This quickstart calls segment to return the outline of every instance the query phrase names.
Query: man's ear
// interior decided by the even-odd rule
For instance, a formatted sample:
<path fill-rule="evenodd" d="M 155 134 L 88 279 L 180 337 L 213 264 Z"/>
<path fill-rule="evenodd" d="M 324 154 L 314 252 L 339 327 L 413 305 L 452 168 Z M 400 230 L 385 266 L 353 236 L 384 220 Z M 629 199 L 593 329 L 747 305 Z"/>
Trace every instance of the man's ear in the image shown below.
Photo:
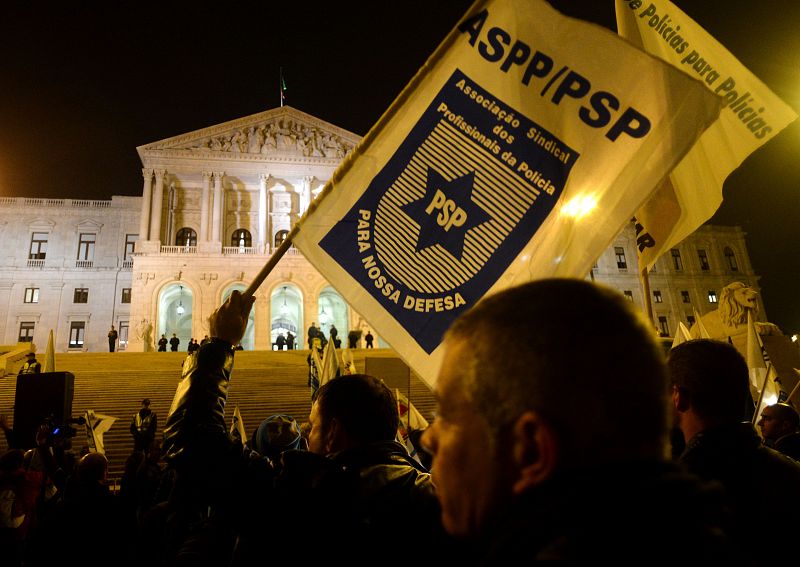
<path fill-rule="evenodd" d="M 558 463 L 558 441 L 553 429 L 542 417 L 537 411 L 527 411 L 520 416 L 513 425 L 511 434 L 512 452 L 513 463 L 518 471 L 512 489 L 515 494 L 519 494 L 532 487 L 542 483 L 553 475 Z"/>
<path fill-rule="evenodd" d="M 677 411 L 681 412 L 685 412 L 689 409 L 690 405 L 690 400 L 687 392 L 678 386 L 674 385 L 672 389 L 672 398 L 674 407 Z"/>
<path fill-rule="evenodd" d="M 333 418 L 328 423 L 325 434 L 325 447 L 326 453 L 332 453 L 340 451 L 346 447 L 345 432 L 337 418 Z"/>

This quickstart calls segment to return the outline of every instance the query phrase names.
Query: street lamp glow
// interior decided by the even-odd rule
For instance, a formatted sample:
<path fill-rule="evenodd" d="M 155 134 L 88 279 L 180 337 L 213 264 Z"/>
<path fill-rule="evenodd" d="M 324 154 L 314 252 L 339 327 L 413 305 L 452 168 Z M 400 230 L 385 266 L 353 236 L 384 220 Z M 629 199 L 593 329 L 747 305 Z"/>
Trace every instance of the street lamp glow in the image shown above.
<path fill-rule="evenodd" d="M 597 202 L 596 198 L 590 195 L 585 195 L 581 196 L 577 196 L 562 206 L 562 214 L 579 219 L 589 214 L 597 206 Z"/>

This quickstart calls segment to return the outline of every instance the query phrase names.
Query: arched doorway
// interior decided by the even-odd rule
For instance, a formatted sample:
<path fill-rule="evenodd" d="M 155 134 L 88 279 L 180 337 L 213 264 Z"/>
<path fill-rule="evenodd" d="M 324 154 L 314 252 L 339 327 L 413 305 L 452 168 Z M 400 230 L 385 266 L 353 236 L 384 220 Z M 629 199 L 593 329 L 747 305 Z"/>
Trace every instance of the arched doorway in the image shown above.
<path fill-rule="evenodd" d="M 270 335 L 271 345 L 275 345 L 278 337 L 281 332 L 286 338 L 290 332 L 295 338 L 293 348 L 297 349 L 304 348 L 304 339 L 301 335 L 301 328 L 300 324 L 303 320 L 303 298 L 298 288 L 290 284 L 286 284 L 274 287 L 271 299 L 271 331 Z"/>
<path fill-rule="evenodd" d="M 193 295 L 191 289 L 179 283 L 173 283 L 164 287 L 159 295 L 158 323 L 156 333 L 153 339 L 156 344 L 163 333 L 169 341 L 173 333 L 180 339 L 179 351 L 185 351 L 192 336 L 192 325 Z"/>
<path fill-rule="evenodd" d="M 255 307 L 250 312 L 247 325 L 241 344 L 244 350 L 255 350 L 255 345 L 254 321 L 255 319 Z M 226 288 L 222 296 L 222 302 L 225 302 L 234 290 L 242 292 L 246 289 L 246 285 L 237 283 Z"/>
<path fill-rule="evenodd" d="M 326 338 L 330 338 L 330 328 L 334 324 L 338 333 L 338 337 L 346 347 L 347 343 L 347 335 L 349 331 L 349 326 L 348 305 L 333 287 L 327 286 L 321 291 L 318 302 L 318 310 L 317 319 L 320 327 Z"/>

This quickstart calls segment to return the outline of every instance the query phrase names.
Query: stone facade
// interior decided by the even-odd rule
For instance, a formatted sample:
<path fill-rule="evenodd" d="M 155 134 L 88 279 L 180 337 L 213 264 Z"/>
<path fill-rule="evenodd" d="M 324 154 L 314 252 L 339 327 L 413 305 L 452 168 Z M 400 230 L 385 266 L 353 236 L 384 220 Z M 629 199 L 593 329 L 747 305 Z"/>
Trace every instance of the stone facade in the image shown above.
<path fill-rule="evenodd" d="M 359 141 L 360 137 L 287 106 L 138 147 L 143 177 L 142 197 L 114 197 L 109 201 L 91 201 L 0 198 L 0 233 L 5 253 L 0 259 L 0 338 L 6 344 L 29 338 L 43 349 L 50 329 L 54 330 L 56 351 L 107 350 L 107 329 L 112 323 L 120 330 L 120 348 L 137 351 L 150 349 L 161 334 L 179 336 L 184 351 L 190 338 L 200 339 L 208 332 L 207 317 L 233 289 L 245 290 L 331 177 L 335 169 Z M 744 234 L 739 228 L 705 226 L 659 260 L 650 278 L 654 325 L 668 335 L 675 332 L 678 322 L 691 323 L 695 308 L 701 315 L 717 307 L 708 297 L 732 281 L 742 281 L 759 290 L 747 253 Z M 243 346 L 248 349 L 270 349 L 279 332 L 293 332 L 299 348 L 306 347 L 306 331 L 313 321 L 327 334 L 334 323 L 345 346 L 348 331 L 369 329 L 368 325 L 294 248 L 289 249 L 256 292 L 256 302 Z M 642 286 L 637 274 L 635 233 L 632 226 L 626 227 L 587 277 L 618 289 L 643 308 Z M 385 346 L 373 328 L 379 346 Z"/>

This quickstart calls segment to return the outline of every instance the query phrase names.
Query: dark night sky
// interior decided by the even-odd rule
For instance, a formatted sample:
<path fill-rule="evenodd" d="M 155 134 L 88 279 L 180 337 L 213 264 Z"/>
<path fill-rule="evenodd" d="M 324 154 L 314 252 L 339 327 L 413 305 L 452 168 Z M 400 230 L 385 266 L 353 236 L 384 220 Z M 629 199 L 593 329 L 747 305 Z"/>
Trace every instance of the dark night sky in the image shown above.
<path fill-rule="evenodd" d="M 444 0 L 329 3 L 239 1 L 203 9 L 189 2 L 94 3 L 16 2 L 4 6 L 0 32 L 0 195 L 107 199 L 112 195 L 141 195 L 141 177 L 137 146 L 277 107 L 279 67 L 283 66 L 289 90 L 288 104 L 362 136 L 366 133 L 470 5 L 470 1 Z M 800 255 L 794 249 L 800 242 L 800 120 L 793 124 L 751 156 L 726 180 L 724 202 L 713 222 L 740 225 L 746 231 L 751 258 L 760 280 L 768 317 L 786 332 L 800 332 L 800 303 L 796 299 L 794 278 L 800 273 Z M 791 107 L 800 111 L 800 5 L 798 0 L 679 0 L 674 3 L 707 30 Z M 555 0 L 550 3 L 564 13 L 615 29 L 613 0 Z"/>

